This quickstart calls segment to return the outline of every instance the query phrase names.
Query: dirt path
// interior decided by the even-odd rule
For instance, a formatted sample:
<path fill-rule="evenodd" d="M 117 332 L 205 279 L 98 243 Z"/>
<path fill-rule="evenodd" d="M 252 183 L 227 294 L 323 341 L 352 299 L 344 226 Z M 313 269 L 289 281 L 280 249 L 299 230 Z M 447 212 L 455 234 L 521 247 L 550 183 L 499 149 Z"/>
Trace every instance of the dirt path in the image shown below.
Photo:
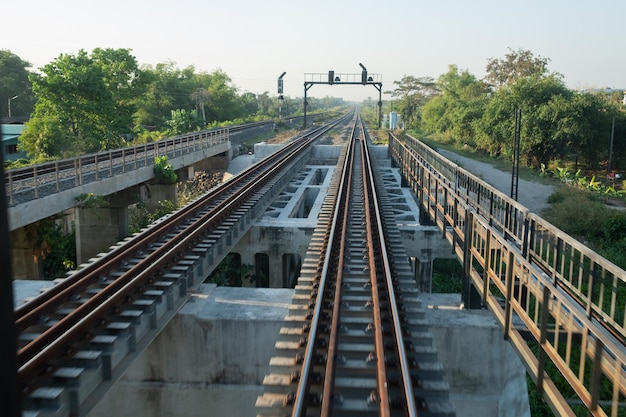
<path fill-rule="evenodd" d="M 481 162 L 462 156 L 450 151 L 439 149 L 439 153 L 460 166 L 476 175 L 498 189 L 506 195 L 510 195 L 511 185 L 511 171 L 506 172 L 495 168 L 489 164 Z M 540 214 L 543 209 L 549 206 L 547 202 L 548 197 L 555 191 L 555 187 L 550 185 L 545 185 L 540 183 L 519 179 L 518 201 L 534 213 Z"/>

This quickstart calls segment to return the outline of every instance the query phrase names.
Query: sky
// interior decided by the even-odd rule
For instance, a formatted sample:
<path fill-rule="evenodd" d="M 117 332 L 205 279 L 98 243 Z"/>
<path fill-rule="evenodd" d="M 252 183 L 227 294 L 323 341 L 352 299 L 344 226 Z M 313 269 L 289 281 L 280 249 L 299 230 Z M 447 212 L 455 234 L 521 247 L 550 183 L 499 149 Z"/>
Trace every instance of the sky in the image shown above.
<path fill-rule="evenodd" d="M 305 77 L 334 71 L 341 74 L 360 74 L 362 64 L 381 81 L 383 92 L 393 90 L 404 75 L 437 78 L 448 71 L 450 64 L 483 79 L 488 59 L 503 59 L 510 50 L 530 50 L 535 57 L 549 58 L 548 70 L 560 73 L 570 89 L 605 88 L 626 88 L 626 1 L 622 0 L 470 0 L 399 0 L 388 2 L 365 0 L 315 0 L 307 2 L 296 0 L 117 0 L 97 1 L 73 0 L 4 1 L 0 9 L 0 49 L 9 50 L 37 69 L 51 62 L 61 54 L 75 54 L 81 49 L 90 52 L 95 48 L 129 48 L 141 66 L 172 61 L 179 68 L 193 66 L 197 72 L 225 71 L 239 92 L 277 94 L 277 79 L 284 71 L 284 95 L 303 98 Z M 378 91 L 373 85 L 313 85 L 306 94 L 313 97 L 343 97 L 346 101 L 378 100 Z M 392 97 L 383 93 L 383 100 Z"/>

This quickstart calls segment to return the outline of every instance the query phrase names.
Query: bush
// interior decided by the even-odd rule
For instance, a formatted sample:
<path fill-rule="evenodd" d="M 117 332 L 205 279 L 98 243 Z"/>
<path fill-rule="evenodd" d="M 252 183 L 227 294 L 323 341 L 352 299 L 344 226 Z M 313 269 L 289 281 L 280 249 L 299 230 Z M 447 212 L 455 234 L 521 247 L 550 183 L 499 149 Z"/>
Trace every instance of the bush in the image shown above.
<path fill-rule="evenodd" d="M 79 206 L 86 208 L 97 208 L 108 207 L 108 203 L 104 197 L 90 193 L 85 193 L 78 195 L 75 199 Z"/>
<path fill-rule="evenodd" d="M 583 243 L 604 257 L 622 268 L 626 268 L 626 212 L 618 211 L 604 205 L 595 193 L 581 190 L 570 187 L 562 187 L 548 199 L 552 206 L 544 211 L 544 218 L 555 226 L 574 237 L 583 241 Z"/>
<path fill-rule="evenodd" d="M 171 164 L 168 163 L 167 156 L 162 156 L 160 157 L 155 157 L 155 163 L 153 169 L 154 174 L 157 181 L 162 184 L 174 184 L 177 180 L 177 176 Z"/>
<path fill-rule="evenodd" d="M 564 186 L 559 189 L 559 191 L 551 196 L 549 200 L 552 205 L 544 211 L 544 216 L 550 223 L 574 237 L 583 238 L 587 240 L 592 240 L 602 236 L 602 228 L 605 216 L 609 209 L 603 206 L 591 193 Z"/>
<path fill-rule="evenodd" d="M 131 210 L 129 213 L 129 233 L 137 233 L 160 218 L 172 212 L 177 209 L 175 202 L 167 201 L 159 201 L 159 208 L 150 212 L 143 203 L 138 203 L 135 209 Z"/>

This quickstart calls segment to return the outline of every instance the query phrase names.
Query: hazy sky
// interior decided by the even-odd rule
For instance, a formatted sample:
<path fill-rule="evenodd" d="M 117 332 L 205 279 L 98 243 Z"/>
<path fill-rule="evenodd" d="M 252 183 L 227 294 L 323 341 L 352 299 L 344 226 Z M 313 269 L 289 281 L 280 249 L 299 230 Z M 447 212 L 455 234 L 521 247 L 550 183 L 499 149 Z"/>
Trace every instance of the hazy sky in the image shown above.
<path fill-rule="evenodd" d="M 482 79 L 489 58 L 503 58 L 510 48 L 530 50 L 534 55 L 550 59 L 549 69 L 562 74 L 569 88 L 626 88 L 626 0 L 620 0 L 431 0 L 361 1 L 335 0 L 292 1 L 280 0 L 117 0 L 97 1 L 75 0 L 4 1 L 0 9 L 0 49 L 8 49 L 38 69 L 62 54 L 76 54 L 80 48 L 90 52 L 97 47 L 130 49 L 140 65 L 174 61 L 180 69 L 192 65 L 200 72 L 220 69 L 228 74 L 239 91 L 276 94 L 276 79 L 285 70 L 284 94 L 302 98 L 305 73 L 360 73 L 359 63 L 363 63 L 370 73 L 380 74 L 384 91 L 391 90 L 404 75 L 440 77 L 452 63 Z M 372 86 L 315 86 L 308 91 L 309 96 L 321 97 L 329 95 L 349 100 L 378 99 L 378 91 Z"/>

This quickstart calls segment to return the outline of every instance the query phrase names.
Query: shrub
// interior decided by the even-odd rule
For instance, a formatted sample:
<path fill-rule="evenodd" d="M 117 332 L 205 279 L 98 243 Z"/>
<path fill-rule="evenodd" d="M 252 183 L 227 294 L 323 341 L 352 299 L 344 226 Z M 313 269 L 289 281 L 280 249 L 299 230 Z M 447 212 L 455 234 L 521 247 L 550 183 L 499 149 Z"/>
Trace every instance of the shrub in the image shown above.
<path fill-rule="evenodd" d="M 97 208 L 108 207 L 108 203 L 104 197 L 90 193 L 82 193 L 75 198 L 79 206 L 86 208 Z"/>
<path fill-rule="evenodd" d="M 155 157 L 155 163 L 153 169 L 155 177 L 158 182 L 162 184 L 174 184 L 177 180 L 177 176 L 171 164 L 168 163 L 167 156 L 162 156 L 160 157 Z"/>

